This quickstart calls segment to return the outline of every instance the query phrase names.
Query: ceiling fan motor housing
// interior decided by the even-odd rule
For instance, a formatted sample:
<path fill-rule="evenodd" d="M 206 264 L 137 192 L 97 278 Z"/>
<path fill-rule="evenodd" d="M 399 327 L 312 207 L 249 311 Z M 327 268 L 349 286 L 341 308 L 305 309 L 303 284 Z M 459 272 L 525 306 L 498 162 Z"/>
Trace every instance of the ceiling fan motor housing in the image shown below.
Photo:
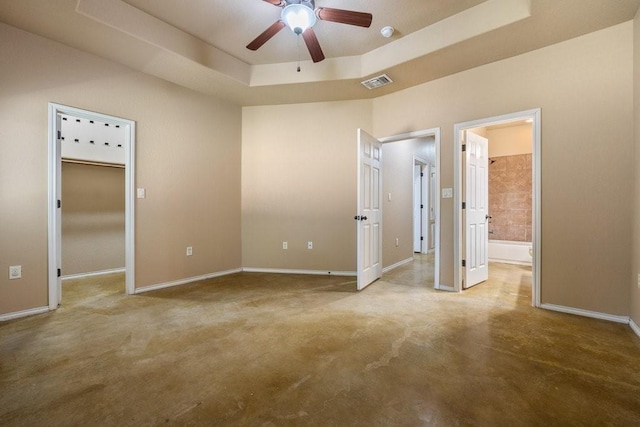
<path fill-rule="evenodd" d="M 296 4 L 300 4 L 305 6 L 308 7 L 313 10 L 315 9 L 314 0 L 285 0 L 286 5 Z"/>

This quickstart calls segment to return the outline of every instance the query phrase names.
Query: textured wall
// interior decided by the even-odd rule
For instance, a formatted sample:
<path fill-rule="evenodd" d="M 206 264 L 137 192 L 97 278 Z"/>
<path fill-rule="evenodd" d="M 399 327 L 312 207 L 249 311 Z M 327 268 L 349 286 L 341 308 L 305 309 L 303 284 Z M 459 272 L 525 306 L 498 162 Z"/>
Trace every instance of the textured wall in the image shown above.
<path fill-rule="evenodd" d="M 492 157 L 489 169 L 489 214 L 493 217 L 490 221 L 489 234 L 490 240 L 501 240 L 531 242 L 532 236 L 532 155 L 527 154 L 508 156 Z"/>

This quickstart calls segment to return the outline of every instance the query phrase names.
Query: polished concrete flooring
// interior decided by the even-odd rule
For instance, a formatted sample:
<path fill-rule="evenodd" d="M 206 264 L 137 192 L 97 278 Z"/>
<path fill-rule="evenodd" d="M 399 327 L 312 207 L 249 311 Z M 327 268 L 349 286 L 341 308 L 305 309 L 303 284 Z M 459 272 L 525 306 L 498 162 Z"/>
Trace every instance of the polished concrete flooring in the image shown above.
<path fill-rule="evenodd" d="M 531 269 L 493 263 L 490 280 L 461 294 L 440 292 L 425 284 L 433 279 L 430 259 L 419 256 L 414 263 L 392 271 L 365 290 L 357 294 L 353 278 L 244 273 L 135 296 L 124 296 L 121 274 L 90 281 L 65 282 L 62 307 L 55 312 L 0 324 L 0 426 L 106 425 L 184 425 L 457 426 L 640 425 L 640 339 L 625 325 L 531 308 Z"/>

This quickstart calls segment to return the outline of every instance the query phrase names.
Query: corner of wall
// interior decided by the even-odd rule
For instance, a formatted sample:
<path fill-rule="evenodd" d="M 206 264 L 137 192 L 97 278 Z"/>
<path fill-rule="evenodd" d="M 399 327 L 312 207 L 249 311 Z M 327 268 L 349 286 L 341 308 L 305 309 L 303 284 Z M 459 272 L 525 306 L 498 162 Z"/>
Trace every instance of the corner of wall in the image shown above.
<path fill-rule="evenodd" d="M 631 302 L 630 313 L 632 324 L 640 325 L 640 218 L 640 169 L 638 166 L 640 163 L 640 86 L 638 83 L 640 80 L 640 8 L 633 21 L 633 39 L 634 109 L 634 154 L 635 158 L 634 181 L 633 228 L 632 275 L 630 286 L 630 298 Z"/>

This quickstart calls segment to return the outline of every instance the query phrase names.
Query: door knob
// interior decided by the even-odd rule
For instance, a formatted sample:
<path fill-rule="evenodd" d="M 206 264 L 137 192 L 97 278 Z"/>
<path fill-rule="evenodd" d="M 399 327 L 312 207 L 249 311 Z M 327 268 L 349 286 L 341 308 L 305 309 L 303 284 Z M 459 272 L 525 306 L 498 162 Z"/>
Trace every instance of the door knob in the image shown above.
<path fill-rule="evenodd" d="M 493 217 L 487 214 L 486 216 L 485 214 L 485 220 L 489 219 L 493 219 L 491 218 Z"/>
<path fill-rule="evenodd" d="M 359 221 L 361 217 L 359 216 L 354 216 L 354 220 L 358 221 L 358 219 Z"/>
<path fill-rule="evenodd" d="M 368 219 L 367 216 L 362 216 L 361 219 L 361 221 L 366 221 Z"/>

